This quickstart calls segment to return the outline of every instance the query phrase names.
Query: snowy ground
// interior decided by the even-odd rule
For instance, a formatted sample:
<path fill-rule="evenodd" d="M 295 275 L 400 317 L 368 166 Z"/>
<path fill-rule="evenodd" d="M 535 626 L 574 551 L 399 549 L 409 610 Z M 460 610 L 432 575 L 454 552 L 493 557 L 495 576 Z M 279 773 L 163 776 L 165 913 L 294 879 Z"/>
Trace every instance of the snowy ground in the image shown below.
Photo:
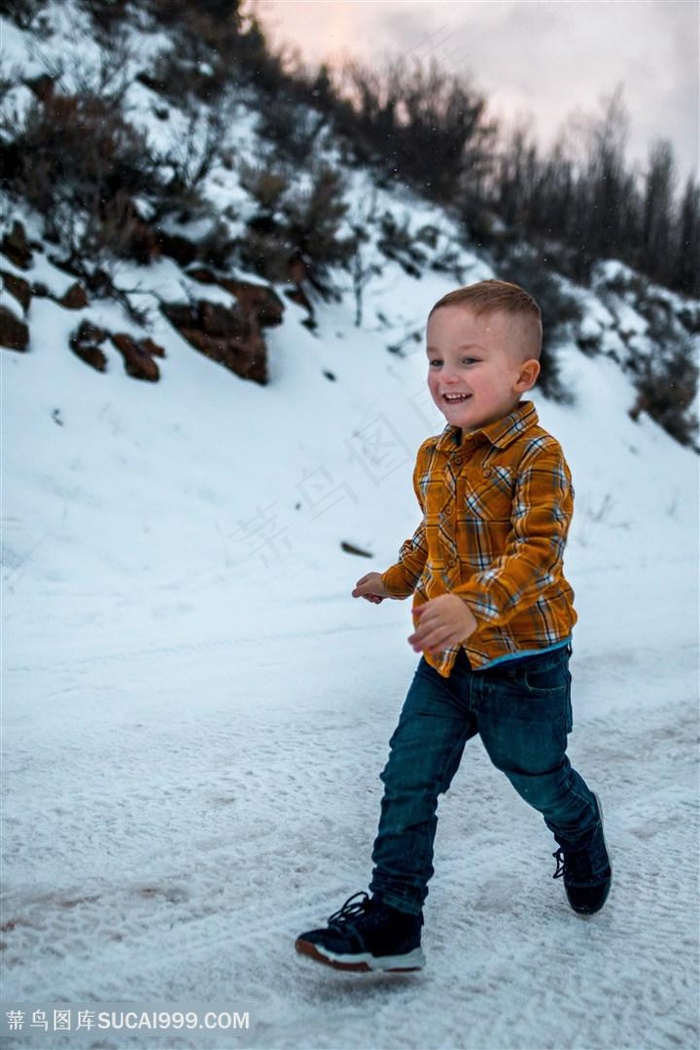
<path fill-rule="evenodd" d="M 250 1016 L 250 1029 L 213 1036 L 154 1034 L 17 1035 L 16 1046 L 347 1048 L 478 1048 L 482 1050 L 694 1048 L 698 1039 L 697 607 L 697 461 L 648 421 L 630 422 L 631 388 L 610 362 L 567 351 L 563 367 L 577 404 L 565 409 L 538 399 L 541 416 L 567 448 L 576 483 L 578 508 L 567 561 L 581 618 L 575 637 L 573 761 L 603 798 L 616 878 L 608 906 L 591 921 L 574 917 L 553 874 L 553 841 L 472 741 L 453 787 L 441 804 L 435 875 L 425 915 L 426 971 L 411 977 L 341 975 L 294 956 L 293 939 L 366 885 L 387 743 L 413 669 L 407 605 L 354 603 L 348 593 L 359 574 L 387 565 L 416 522 L 410 475 L 416 444 L 437 425 L 423 396 L 423 351 L 403 359 L 387 353 L 378 335 L 359 334 L 341 308 L 322 316 L 318 337 L 305 330 L 290 305 L 285 326 L 271 335 L 273 384 L 264 390 L 242 382 L 195 354 L 166 329 L 154 332 L 169 348 L 156 388 L 127 379 L 116 354 L 102 377 L 61 349 L 71 318 L 47 300 L 34 303 L 33 344 L 27 356 L 4 353 L 4 654 L 3 1011 L 19 1003 L 215 1005 Z M 397 288 L 417 314 L 442 291 L 426 282 Z M 341 540 L 368 548 L 373 560 L 344 553 Z"/>

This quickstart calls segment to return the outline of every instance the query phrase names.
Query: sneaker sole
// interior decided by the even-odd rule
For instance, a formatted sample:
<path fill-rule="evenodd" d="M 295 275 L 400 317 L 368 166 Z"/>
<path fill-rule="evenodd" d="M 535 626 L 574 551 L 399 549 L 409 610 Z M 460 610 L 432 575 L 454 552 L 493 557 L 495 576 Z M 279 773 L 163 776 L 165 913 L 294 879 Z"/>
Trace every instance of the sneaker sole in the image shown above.
<path fill-rule="evenodd" d="M 404 955 L 394 956 L 375 957 L 368 953 L 364 953 L 352 955 L 337 955 L 331 952 L 322 952 L 317 945 L 299 938 L 295 943 L 296 951 L 320 963 L 335 969 L 348 972 L 389 972 L 393 973 L 414 972 L 421 970 L 425 964 L 424 955 L 420 947 Z"/>

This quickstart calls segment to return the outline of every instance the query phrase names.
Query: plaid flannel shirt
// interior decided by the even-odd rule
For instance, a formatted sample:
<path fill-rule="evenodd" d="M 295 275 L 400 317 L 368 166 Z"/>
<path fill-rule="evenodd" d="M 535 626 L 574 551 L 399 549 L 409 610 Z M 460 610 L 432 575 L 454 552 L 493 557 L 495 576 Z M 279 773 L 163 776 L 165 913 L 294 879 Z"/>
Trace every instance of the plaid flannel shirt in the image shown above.
<path fill-rule="evenodd" d="M 567 642 L 576 619 L 572 590 L 563 575 L 563 552 L 573 508 L 573 492 L 570 473 L 559 443 L 539 425 L 534 404 L 523 401 L 509 416 L 463 437 L 461 429 L 448 425 L 440 435 L 427 439 L 419 449 L 414 474 L 414 488 L 424 516 L 413 537 L 402 544 L 398 562 L 382 574 L 383 583 L 394 598 L 414 594 L 414 608 L 439 595 L 453 593 L 468 602 L 479 626 L 463 645 L 474 669 Z M 444 676 L 449 675 L 461 645 L 434 655 L 425 653 L 426 660 Z"/>

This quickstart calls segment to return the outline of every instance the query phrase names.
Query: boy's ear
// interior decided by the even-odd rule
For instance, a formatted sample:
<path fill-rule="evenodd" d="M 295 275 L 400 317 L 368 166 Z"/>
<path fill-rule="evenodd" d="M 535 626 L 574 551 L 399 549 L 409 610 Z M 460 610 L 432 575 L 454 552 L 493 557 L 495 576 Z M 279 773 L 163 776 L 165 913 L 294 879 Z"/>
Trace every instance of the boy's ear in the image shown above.
<path fill-rule="evenodd" d="M 533 358 L 524 361 L 520 367 L 519 375 L 515 385 L 516 392 L 525 392 L 533 387 L 539 375 L 541 368 L 539 360 Z"/>

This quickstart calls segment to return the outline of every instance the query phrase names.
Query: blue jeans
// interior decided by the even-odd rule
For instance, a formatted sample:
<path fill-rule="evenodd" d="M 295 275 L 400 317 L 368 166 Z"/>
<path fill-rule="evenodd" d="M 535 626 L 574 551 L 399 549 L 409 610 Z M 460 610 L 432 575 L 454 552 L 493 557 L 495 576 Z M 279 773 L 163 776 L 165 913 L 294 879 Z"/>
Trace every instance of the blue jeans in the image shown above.
<path fill-rule="evenodd" d="M 390 756 L 381 777 L 385 787 L 378 830 L 372 856 L 374 866 L 371 889 L 393 907 L 415 914 L 420 913 L 433 871 L 432 863 L 438 796 L 448 788 L 460 762 L 466 741 L 478 733 L 492 763 L 501 770 L 524 800 L 541 813 L 560 846 L 575 848 L 585 844 L 598 824 L 598 808 L 593 794 L 566 757 L 567 735 L 571 728 L 570 677 L 568 666 L 570 651 L 568 646 L 545 653 L 514 659 L 483 670 L 473 671 L 462 649 L 449 678 L 444 678 L 421 658 L 390 745 Z"/>

